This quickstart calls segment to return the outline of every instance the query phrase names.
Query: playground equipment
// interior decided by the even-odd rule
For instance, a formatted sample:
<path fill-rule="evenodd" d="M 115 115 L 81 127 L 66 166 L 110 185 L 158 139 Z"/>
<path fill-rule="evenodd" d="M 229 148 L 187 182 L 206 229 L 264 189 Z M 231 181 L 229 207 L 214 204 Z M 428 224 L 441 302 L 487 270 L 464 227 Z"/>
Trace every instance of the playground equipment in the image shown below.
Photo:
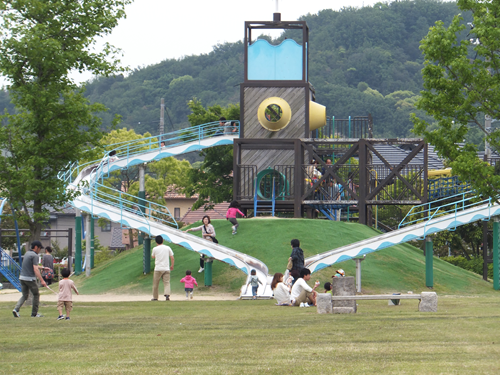
<path fill-rule="evenodd" d="M 81 195 L 72 202 L 73 206 L 78 209 L 141 231 L 152 237 L 160 235 L 167 241 L 236 267 L 248 275 L 252 269 L 256 270 L 259 279 L 266 288 L 259 288 L 259 297 L 269 298 L 273 294 L 268 284 L 268 268 L 262 261 L 250 256 L 226 247 L 183 232 L 177 229 L 177 223 L 166 207 L 142 199 L 138 201 L 137 197 L 128 194 L 111 188 L 102 184 L 103 180 L 113 171 L 192 151 L 231 143 L 234 138 L 238 137 L 238 133 L 224 134 L 217 134 L 219 122 L 197 126 L 184 130 L 164 134 L 159 136 L 166 146 L 159 146 L 157 137 L 136 140 L 111 146 L 116 153 L 110 156 L 109 152 L 102 160 L 82 165 L 74 164 L 58 176 L 68 183 L 67 188 L 80 191 Z M 243 285 L 241 297 L 247 297 L 245 293 Z"/>
<path fill-rule="evenodd" d="M 2 245 L 0 241 L 0 271 L 3 276 L 19 291 L 21 290 L 21 285 L 19 279 L 20 274 L 21 270 L 22 261 L 21 252 L 21 247 L 18 228 L 17 227 L 17 222 L 15 219 L 16 235 L 19 258 L 19 264 L 6 252 L 2 249 Z M 0 198 L 0 229 L 1 227 L 1 220 L 4 208 L 7 203 L 7 199 L 3 198 Z M 0 234 L 0 240 L 1 238 L 1 232 Z"/>
<path fill-rule="evenodd" d="M 350 259 L 395 245 L 418 239 L 422 239 L 429 235 L 440 231 L 451 230 L 459 226 L 481 220 L 488 220 L 493 217 L 500 215 L 500 205 L 492 198 L 480 200 L 470 192 L 467 194 L 460 194 L 455 201 L 450 203 L 442 200 L 413 207 L 400 224 L 398 230 L 387 233 L 313 256 L 305 259 L 305 265 L 313 272 L 318 271 L 335 263 Z M 494 273 L 494 288 L 498 289 L 499 280 L 498 257 L 498 244 L 495 244 L 493 249 Z"/>

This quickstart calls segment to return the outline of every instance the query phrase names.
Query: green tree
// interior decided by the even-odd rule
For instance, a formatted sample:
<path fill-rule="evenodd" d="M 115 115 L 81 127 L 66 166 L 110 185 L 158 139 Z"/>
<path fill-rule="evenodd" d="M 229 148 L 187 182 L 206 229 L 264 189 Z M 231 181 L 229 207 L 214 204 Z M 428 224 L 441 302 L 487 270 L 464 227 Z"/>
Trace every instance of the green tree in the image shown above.
<path fill-rule="evenodd" d="M 485 196 L 497 196 L 500 188 L 500 177 L 494 173 L 494 167 L 478 159 L 476 146 L 471 143 L 460 146 L 467 137 L 470 129 L 479 129 L 495 149 L 500 150 L 500 130 L 495 130 L 488 134 L 484 126 L 484 114 L 493 118 L 498 118 L 500 114 L 500 56 L 498 52 L 500 48 L 500 3 L 495 1 L 480 2 L 469 0 L 459 0 L 457 4 L 461 10 L 473 12 L 473 19 L 470 25 L 465 24 L 461 15 L 456 15 L 448 28 L 438 20 L 421 43 L 421 49 L 425 57 L 423 76 L 425 90 L 416 105 L 434 117 L 437 124 L 432 130 L 428 122 L 414 115 L 415 133 L 425 136 L 441 155 L 449 160 L 454 173 L 460 176 L 462 180 L 470 181 L 477 192 Z M 459 40 L 466 32 L 467 38 Z"/>
<path fill-rule="evenodd" d="M 5 0 L 0 3 L 1 20 L 0 27 L 0 71 L 9 83 L 7 87 L 16 113 L 6 113 L 1 117 L 0 138 L 0 149 L 6 150 L 6 155 L 0 157 L 0 191 L 7 196 L 15 209 L 18 217 L 28 222 L 32 239 L 39 238 L 42 224 L 48 217 L 49 206 L 58 208 L 73 198 L 78 192 L 65 190 L 65 183 L 56 177 L 70 163 L 84 158 L 88 149 L 99 142 L 101 121 L 94 113 L 106 110 L 102 104 L 90 104 L 83 95 L 84 89 L 78 88 L 68 75 L 73 71 L 90 71 L 95 74 L 108 75 L 121 69 L 117 66 L 121 60 L 114 58 L 118 51 L 108 44 L 101 52 L 94 52 L 95 39 L 109 33 L 125 15 L 124 8 L 131 0 L 65 1 L 59 0 Z"/>
<path fill-rule="evenodd" d="M 233 165 L 233 146 L 220 146 L 203 150 L 199 155 L 205 158 L 202 164 L 199 168 L 192 168 L 189 172 L 184 191 L 188 197 L 198 193 L 198 200 L 193 204 L 193 209 L 197 209 L 202 206 L 208 209 L 213 207 L 214 204 L 232 200 L 233 194 L 233 179 L 232 175 Z M 192 112 L 188 117 L 192 126 L 198 125 L 209 122 L 216 121 L 222 116 L 229 120 L 239 120 L 239 105 L 230 105 L 225 108 L 218 105 L 204 108 L 198 99 L 194 98 L 188 104 Z"/>

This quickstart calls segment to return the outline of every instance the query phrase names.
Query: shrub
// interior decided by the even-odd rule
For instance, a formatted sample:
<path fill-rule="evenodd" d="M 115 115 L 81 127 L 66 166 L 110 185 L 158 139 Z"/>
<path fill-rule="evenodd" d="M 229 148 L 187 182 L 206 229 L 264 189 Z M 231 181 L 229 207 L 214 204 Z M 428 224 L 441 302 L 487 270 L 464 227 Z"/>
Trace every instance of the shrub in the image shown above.
<path fill-rule="evenodd" d="M 441 257 L 440 259 L 444 260 L 454 265 L 459 267 L 470 271 L 483 276 L 483 257 L 478 257 L 468 260 L 462 256 L 458 256 L 456 257 Z M 493 278 L 493 264 L 489 262 L 488 267 L 488 278 Z"/>

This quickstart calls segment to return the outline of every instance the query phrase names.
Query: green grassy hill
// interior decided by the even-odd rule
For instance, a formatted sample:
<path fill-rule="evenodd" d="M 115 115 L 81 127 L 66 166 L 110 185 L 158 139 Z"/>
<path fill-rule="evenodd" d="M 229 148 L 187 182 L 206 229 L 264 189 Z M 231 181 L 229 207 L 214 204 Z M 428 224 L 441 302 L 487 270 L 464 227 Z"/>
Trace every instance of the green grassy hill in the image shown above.
<path fill-rule="evenodd" d="M 241 219 L 237 235 L 232 236 L 230 223 L 222 220 L 213 220 L 219 242 L 224 245 L 255 257 L 263 261 L 268 265 L 270 274 L 284 271 L 291 251 L 290 240 L 298 237 L 306 257 L 375 236 L 378 232 L 373 229 L 354 223 L 301 219 L 257 219 Z M 425 290 L 425 261 L 422 251 L 408 244 L 403 244 L 369 254 L 362 263 L 362 293 L 420 292 Z M 83 293 L 150 293 L 152 283 L 152 273 L 143 276 L 142 246 L 125 252 L 95 268 L 90 277 L 80 276 L 74 278 Z M 440 294 L 485 294 L 494 293 L 491 283 L 484 282 L 480 276 L 456 267 L 434 257 L 434 291 Z M 202 286 L 197 293 L 228 293 L 239 294 L 239 289 L 245 282 L 246 276 L 236 268 L 220 262 L 215 262 L 213 268 L 213 286 L 210 288 Z M 200 285 L 204 285 L 203 274 L 196 273 L 199 267 L 199 257 L 196 253 L 175 245 L 171 245 L 175 255 L 175 268 L 171 275 L 172 293 L 183 293 L 183 285 L 179 281 L 188 269 L 192 270 Z M 348 276 L 355 276 L 355 261 L 349 260 L 332 266 L 315 273 L 313 278 L 318 279 L 323 283 L 329 281 L 336 268 L 343 268 Z M 193 232 L 198 236 L 202 232 Z"/>

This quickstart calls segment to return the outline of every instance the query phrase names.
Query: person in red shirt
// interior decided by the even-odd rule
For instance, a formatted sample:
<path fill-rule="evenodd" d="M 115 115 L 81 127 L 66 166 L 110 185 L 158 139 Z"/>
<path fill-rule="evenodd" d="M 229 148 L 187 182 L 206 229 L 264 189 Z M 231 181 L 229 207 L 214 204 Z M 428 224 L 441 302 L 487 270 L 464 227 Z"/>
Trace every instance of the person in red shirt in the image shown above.
<path fill-rule="evenodd" d="M 237 229 L 239 225 L 237 221 L 236 217 L 238 213 L 244 217 L 246 216 L 239 210 L 240 204 L 235 200 L 231 202 L 226 214 L 226 220 L 230 221 L 232 225 L 232 233 L 233 235 L 237 233 Z"/>

